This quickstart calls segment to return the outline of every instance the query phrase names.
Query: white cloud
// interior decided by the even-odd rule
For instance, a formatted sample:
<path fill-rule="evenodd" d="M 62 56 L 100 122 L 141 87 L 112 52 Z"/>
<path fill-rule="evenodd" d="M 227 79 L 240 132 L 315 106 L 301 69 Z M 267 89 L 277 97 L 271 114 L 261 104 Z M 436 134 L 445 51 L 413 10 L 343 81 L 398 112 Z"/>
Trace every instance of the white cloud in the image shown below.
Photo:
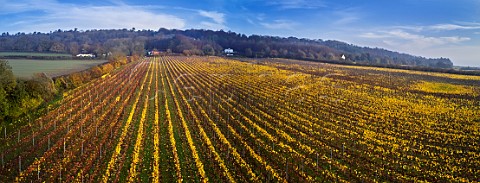
<path fill-rule="evenodd" d="M 396 29 L 409 30 L 417 32 L 428 31 L 446 31 L 465 30 L 475 30 L 480 29 L 480 24 L 476 23 L 470 23 L 454 24 L 447 23 L 443 24 L 428 25 L 422 26 L 395 26 L 391 28 Z"/>
<path fill-rule="evenodd" d="M 259 23 L 266 28 L 271 29 L 285 29 L 292 30 L 296 24 L 297 23 L 291 22 L 293 21 L 283 20 L 276 20 L 273 22 L 268 22 L 270 23 L 265 22 Z"/>
<path fill-rule="evenodd" d="M 443 57 L 450 58 L 455 65 L 461 65 L 480 66 L 479 57 L 480 59 L 480 53 L 476 50 L 480 50 L 480 46 L 477 46 L 478 39 L 475 34 L 480 34 L 477 30 L 480 30 L 480 24 L 476 23 L 472 23 L 458 22 L 460 23 L 450 24 L 421 25 L 415 26 L 401 26 L 377 27 L 365 30 L 365 33 L 361 34 L 355 38 L 353 38 L 357 44 L 366 45 L 373 47 L 382 47 L 387 49 L 415 55 L 436 58 Z"/>
<path fill-rule="evenodd" d="M 398 38 L 403 39 L 409 41 L 410 41 L 415 44 L 413 45 L 419 46 L 422 48 L 430 47 L 439 45 L 443 45 L 453 43 L 459 43 L 461 42 L 470 40 L 470 38 L 466 37 L 453 36 L 445 37 L 432 37 L 416 34 L 409 33 L 401 30 L 395 30 L 387 32 L 387 34 L 391 35 L 391 38 Z"/>
<path fill-rule="evenodd" d="M 326 5 L 323 1 L 319 0 L 279 0 L 277 1 L 270 1 L 267 3 L 274 6 L 278 6 L 278 7 L 283 10 L 290 9 L 316 9 L 326 7 Z"/>
<path fill-rule="evenodd" d="M 345 26 L 349 24 L 353 23 L 359 20 L 360 20 L 363 15 L 361 8 L 357 7 L 349 7 L 351 8 L 347 8 L 336 10 L 332 13 L 333 17 L 332 20 L 334 20 L 333 23 L 334 26 Z"/>
<path fill-rule="evenodd" d="M 220 24 L 222 24 L 226 21 L 224 20 L 225 14 L 214 11 L 209 11 L 199 10 L 198 13 L 202 16 L 209 18 L 211 18 L 215 23 Z"/>
<path fill-rule="evenodd" d="M 255 22 L 252 20 L 248 18 L 246 18 L 246 21 L 251 24 L 255 25 Z"/>
<path fill-rule="evenodd" d="M 406 31 L 408 30 L 393 29 L 395 30 L 381 30 L 374 32 L 370 32 L 364 33 L 357 37 L 364 38 L 356 43 L 373 47 L 382 47 L 387 49 L 401 52 L 420 56 L 436 58 L 443 57 L 449 58 L 453 61 L 455 65 L 465 65 L 478 66 L 478 58 L 480 58 L 480 52 L 473 50 L 480 50 L 480 46 L 468 46 L 467 42 L 473 38 L 460 36 L 434 36 L 411 32 L 415 30 Z"/>
<path fill-rule="evenodd" d="M 212 30 L 219 30 L 223 29 L 224 30 L 228 28 L 223 24 L 220 24 L 212 22 L 203 21 L 201 22 L 200 23 L 200 28 Z"/>
<path fill-rule="evenodd" d="M 466 25 L 448 24 L 438 24 L 436 25 L 428 26 L 427 28 L 431 30 L 445 31 L 458 30 L 469 30 L 480 29 L 480 25 Z"/>
<path fill-rule="evenodd" d="M 227 29 L 227 27 L 225 24 L 225 14 L 214 11 L 210 11 L 198 10 L 198 14 L 204 17 L 211 19 L 213 22 L 208 21 L 204 21 L 200 22 L 200 28 L 209 29 L 214 30 Z"/>
<path fill-rule="evenodd" d="M 362 34 L 358 37 L 370 39 L 381 39 L 383 43 L 384 43 L 390 46 L 404 47 L 408 47 L 417 49 L 421 49 L 433 47 L 443 45 L 456 44 L 467 41 L 472 39 L 468 37 L 452 36 L 444 36 L 436 37 L 410 33 L 403 30 L 396 29 L 398 30 L 381 31 L 374 33 L 370 32 Z"/>
<path fill-rule="evenodd" d="M 71 29 L 75 28 L 84 29 L 111 29 L 130 28 L 134 27 L 138 29 L 151 29 L 155 30 L 161 27 L 180 29 L 185 27 L 185 20 L 173 15 L 153 12 L 144 7 L 124 5 L 98 6 L 84 6 L 69 4 L 59 3 L 55 1 L 41 1 L 33 0 L 16 3 L 8 3 L 8 7 L 18 7 L 13 12 L 41 11 L 45 12 L 34 17 L 25 17 L 18 21 L 13 21 L 13 23 L 4 27 L 7 31 L 18 32 L 32 32 L 36 31 L 47 32 L 53 29 Z M 21 3 L 27 3 L 30 7 L 21 6 Z"/>
<path fill-rule="evenodd" d="M 6 0 L 0 0 L 0 4 L 3 6 L 0 6 L 0 15 L 6 14 L 23 12 L 27 11 L 36 10 L 46 9 L 58 7 L 57 6 L 58 3 L 52 0 L 44 0 L 46 1 L 38 0 L 18 0 L 14 2 Z"/>
<path fill-rule="evenodd" d="M 256 15 L 256 19 L 260 21 L 264 21 L 266 17 L 266 14 L 262 13 L 260 13 Z"/>
<path fill-rule="evenodd" d="M 406 25 L 408 26 L 394 26 L 390 27 L 390 29 L 394 29 L 407 30 L 416 32 L 420 32 L 424 30 L 426 28 L 423 26 L 410 26 Z"/>
<path fill-rule="evenodd" d="M 369 32 L 367 33 L 360 34 L 360 37 L 365 38 L 377 39 L 382 38 L 386 38 L 391 36 L 389 36 L 384 34 L 380 34 Z"/>
<path fill-rule="evenodd" d="M 360 17 L 353 15 L 351 16 L 344 16 L 341 18 L 337 20 L 332 24 L 336 25 L 346 25 L 354 22 L 360 19 L 358 18 Z"/>
<path fill-rule="evenodd" d="M 387 34 L 388 35 L 392 35 L 389 37 L 395 37 L 408 40 L 414 40 L 423 38 L 424 36 L 413 34 L 400 30 L 395 30 L 386 32 Z"/>

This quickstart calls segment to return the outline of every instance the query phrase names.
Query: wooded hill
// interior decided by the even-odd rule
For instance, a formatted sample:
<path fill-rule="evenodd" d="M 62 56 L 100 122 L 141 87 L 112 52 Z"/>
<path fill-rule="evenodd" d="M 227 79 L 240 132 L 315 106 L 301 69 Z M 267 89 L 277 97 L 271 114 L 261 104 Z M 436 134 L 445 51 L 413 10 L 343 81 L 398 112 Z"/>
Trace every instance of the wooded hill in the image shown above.
<path fill-rule="evenodd" d="M 365 65 L 394 65 L 445 68 L 453 68 L 453 63 L 447 58 L 427 58 L 400 53 L 378 48 L 361 47 L 339 41 L 303 39 L 292 37 L 285 38 L 281 37 L 253 35 L 248 36 L 232 32 L 204 30 L 175 30 L 161 29 L 157 31 L 151 30 L 137 30 L 133 29 L 109 30 L 90 30 L 84 31 L 72 30 L 64 31 L 60 29 L 49 33 L 42 33 L 36 32 L 27 34 L 23 33 L 10 34 L 4 32 L 0 37 L 0 51 L 17 51 L 67 53 L 74 55 L 81 53 L 93 53 L 99 58 L 107 57 L 111 53 L 118 53 L 126 55 L 144 55 L 147 51 L 156 49 L 160 51 L 172 53 L 179 53 L 187 55 L 222 55 L 224 48 L 232 48 L 237 56 L 262 58 L 271 57 L 324 61 L 343 63 L 355 63 Z"/>

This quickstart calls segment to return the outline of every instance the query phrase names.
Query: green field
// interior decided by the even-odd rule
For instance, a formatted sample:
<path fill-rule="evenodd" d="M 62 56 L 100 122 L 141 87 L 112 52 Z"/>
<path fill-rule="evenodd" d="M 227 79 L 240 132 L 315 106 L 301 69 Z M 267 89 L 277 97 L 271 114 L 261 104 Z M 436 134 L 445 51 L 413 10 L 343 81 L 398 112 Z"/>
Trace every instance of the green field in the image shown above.
<path fill-rule="evenodd" d="M 106 62 L 106 60 L 44 60 L 22 59 L 7 59 L 8 63 L 12 68 L 14 75 L 21 78 L 27 78 L 31 76 L 35 73 L 45 73 L 52 77 L 70 73 L 73 72 L 84 70 L 93 66 Z"/>

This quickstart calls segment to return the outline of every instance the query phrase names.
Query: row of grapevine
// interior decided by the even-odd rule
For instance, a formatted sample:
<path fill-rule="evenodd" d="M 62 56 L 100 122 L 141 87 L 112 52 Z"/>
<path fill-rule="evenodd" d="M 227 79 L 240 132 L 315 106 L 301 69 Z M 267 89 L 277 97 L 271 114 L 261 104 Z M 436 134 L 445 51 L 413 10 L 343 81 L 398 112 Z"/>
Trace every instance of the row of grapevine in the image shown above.
<path fill-rule="evenodd" d="M 462 84 L 471 84 L 476 79 L 445 75 L 431 75 L 382 69 L 369 69 L 285 60 L 267 59 L 248 63 L 216 57 L 175 57 L 144 58 L 126 65 L 105 77 L 97 79 L 65 94 L 62 100 L 46 114 L 15 131 L 5 132 L 2 139 L 0 179 L 5 181 L 30 182 L 191 182 L 414 182 L 418 181 L 465 182 L 479 180 L 480 134 L 478 130 L 480 112 L 476 93 L 456 94 L 425 93 L 409 85 L 416 85 L 415 75 L 431 83 L 450 80 Z"/>

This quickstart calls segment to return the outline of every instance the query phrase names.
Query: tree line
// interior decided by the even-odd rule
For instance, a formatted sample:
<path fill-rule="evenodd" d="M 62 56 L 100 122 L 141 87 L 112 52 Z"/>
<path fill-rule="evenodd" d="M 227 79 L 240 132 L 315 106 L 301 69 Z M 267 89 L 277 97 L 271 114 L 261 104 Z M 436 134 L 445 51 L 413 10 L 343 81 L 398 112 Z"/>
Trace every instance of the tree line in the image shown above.
<path fill-rule="evenodd" d="M 0 51 L 19 51 L 65 53 L 75 55 L 79 53 L 93 53 L 99 58 L 105 58 L 114 53 L 120 53 L 124 55 L 144 55 L 147 51 L 156 49 L 165 53 L 174 53 L 188 55 L 222 55 L 225 48 L 232 48 L 237 56 L 256 58 L 268 58 L 272 57 L 335 62 L 342 63 L 354 63 L 376 65 L 395 65 L 443 68 L 453 68 L 453 63 L 447 58 L 428 58 L 395 52 L 379 48 L 362 47 L 338 41 L 326 40 L 319 39 L 315 40 L 292 37 L 283 37 L 239 34 L 234 32 L 203 30 L 171 30 L 162 28 L 158 30 L 137 30 L 131 29 L 93 30 L 80 31 L 76 29 L 70 30 L 58 30 L 47 33 L 18 33 L 14 34 L 4 33 L 0 36 Z"/>

